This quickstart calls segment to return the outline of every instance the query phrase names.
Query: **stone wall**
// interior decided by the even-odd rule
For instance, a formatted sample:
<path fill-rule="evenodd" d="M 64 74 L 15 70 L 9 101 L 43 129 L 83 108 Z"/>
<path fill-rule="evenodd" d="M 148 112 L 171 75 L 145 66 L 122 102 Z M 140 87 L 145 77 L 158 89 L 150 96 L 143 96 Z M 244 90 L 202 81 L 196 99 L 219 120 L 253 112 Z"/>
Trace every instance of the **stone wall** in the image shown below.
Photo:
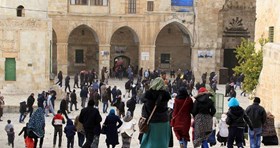
<path fill-rule="evenodd" d="M 257 0 L 257 6 L 256 8 L 257 16 L 255 32 L 255 42 L 259 42 L 258 41 L 262 36 L 262 34 L 264 38 L 268 38 L 269 27 L 272 26 L 274 26 L 274 42 L 279 43 L 280 43 L 280 4 L 279 0 Z M 258 48 L 260 48 L 259 45 Z"/>
<path fill-rule="evenodd" d="M 46 19 L 44 20 L 25 18 L 0 18 L 0 58 L 1 62 L 0 71 L 0 89 L 4 92 L 16 93 L 25 92 L 29 93 L 30 91 L 42 89 L 46 89 L 49 85 L 49 79 L 50 57 L 50 42 L 52 34 L 51 33 L 50 20 Z M 16 64 L 16 81 L 5 81 L 5 62 L 6 58 L 15 58 Z"/>
<path fill-rule="evenodd" d="M 1 15 L 3 14 L 6 16 L 12 17 L 16 17 L 17 13 L 17 7 L 19 6 L 23 6 L 24 8 L 24 12 L 23 10 L 24 17 L 35 18 L 47 18 L 48 16 L 47 9 L 48 11 L 48 1 L 44 0 L 30 0 L 26 1 L 20 0 L 1 0 L 0 5 L 1 6 L 3 6 L 4 7 L 0 9 L 0 13 L 2 11 Z"/>
<path fill-rule="evenodd" d="M 278 134 L 280 134 L 280 112 L 279 108 L 280 104 L 279 98 L 280 78 L 280 60 L 276 60 L 280 58 L 280 44 L 275 44 L 269 43 L 264 46 L 263 64 L 263 68 L 259 79 L 259 86 L 257 87 L 256 96 L 259 96 L 261 99 L 261 105 L 263 105 L 266 110 L 266 111 L 270 111 L 275 117 L 275 121 L 277 129 L 279 129 Z"/>

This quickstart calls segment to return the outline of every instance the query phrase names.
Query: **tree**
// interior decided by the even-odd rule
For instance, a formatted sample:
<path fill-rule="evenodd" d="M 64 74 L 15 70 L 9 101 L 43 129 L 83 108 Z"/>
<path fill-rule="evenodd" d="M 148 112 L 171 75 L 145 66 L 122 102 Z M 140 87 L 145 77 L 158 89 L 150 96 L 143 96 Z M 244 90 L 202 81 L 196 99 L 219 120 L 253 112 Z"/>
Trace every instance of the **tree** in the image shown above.
<path fill-rule="evenodd" d="M 267 39 L 261 38 L 259 41 L 260 46 L 261 44 L 261 49 L 256 51 L 255 47 L 255 43 L 250 41 L 247 39 L 242 38 L 242 42 L 241 42 L 240 46 L 237 47 L 236 52 L 236 57 L 238 61 L 239 66 L 237 66 L 233 69 L 236 74 L 244 74 L 245 77 L 243 82 L 242 89 L 246 91 L 248 93 L 252 93 L 258 84 L 259 77 L 262 69 L 263 63 L 263 50 L 262 48 L 265 43 L 267 43 Z"/>

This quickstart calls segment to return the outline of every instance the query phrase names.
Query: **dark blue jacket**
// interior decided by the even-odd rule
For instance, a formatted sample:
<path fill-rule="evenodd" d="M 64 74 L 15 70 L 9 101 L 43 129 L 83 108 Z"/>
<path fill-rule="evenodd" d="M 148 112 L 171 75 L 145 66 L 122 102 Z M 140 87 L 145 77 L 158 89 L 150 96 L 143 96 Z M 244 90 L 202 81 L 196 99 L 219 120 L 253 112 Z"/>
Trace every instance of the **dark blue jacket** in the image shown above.
<path fill-rule="evenodd" d="M 73 123 L 71 119 L 69 119 L 68 118 L 67 123 L 64 129 L 64 133 L 65 133 L 67 138 L 74 137 L 76 132 L 76 129 L 74 125 L 73 124 Z"/>

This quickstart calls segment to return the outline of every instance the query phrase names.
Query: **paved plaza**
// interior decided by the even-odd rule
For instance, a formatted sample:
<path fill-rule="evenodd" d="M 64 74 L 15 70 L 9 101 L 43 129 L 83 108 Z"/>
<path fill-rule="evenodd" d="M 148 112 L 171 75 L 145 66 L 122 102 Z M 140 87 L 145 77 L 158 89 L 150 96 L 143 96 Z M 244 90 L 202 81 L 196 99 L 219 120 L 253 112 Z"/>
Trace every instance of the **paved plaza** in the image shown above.
<path fill-rule="evenodd" d="M 19 113 L 15 111 L 16 112 L 10 113 L 4 113 L 2 122 L 0 122 L 0 140 L 1 148 L 9 147 L 7 144 L 7 136 L 4 128 L 7 123 L 6 120 L 11 119 L 15 129 L 15 148 L 23 148 L 24 144 L 23 135 L 18 136 L 18 134 L 22 128 L 29 119 L 29 115 L 25 120 L 25 123 L 19 123 Z M 54 129 L 52 125 L 51 126 L 52 115 L 48 116 L 50 117 L 46 117 L 45 137 L 43 147 L 46 148 L 53 148 L 53 135 Z M 26 100 L 29 94 L 16 95 L 6 95 L 4 94 L 6 105 L 11 107 L 17 108 L 14 106 L 19 106 L 20 100 Z M 116 85 L 119 88 L 124 92 L 124 86 L 126 79 L 120 81 L 116 79 L 109 79 L 109 85 L 112 86 Z M 240 101 L 241 106 L 245 108 L 252 102 L 245 97 L 241 97 L 240 94 L 241 90 L 237 89 L 237 97 Z M 138 128 L 136 125 L 136 131 L 133 136 L 131 144 L 131 147 L 134 148 L 140 147 L 138 140 Z M 69 115 L 70 118 L 73 119 L 79 114 L 81 109 L 80 102 L 80 98 L 78 96 L 78 105 L 79 110 L 71 112 Z M 138 120 L 140 116 L 141 112 L 141 105 L 138 103 L 135 111 L 135 115 L 134 119 Z M 106 147 L 105 138 L 107 137 L 104 135 L 100 135 L 99 147 Z M 225 89 L 225 85 L 218 85 L 218 93 L 223 93 L 224 95 Z M 65 134 L 63 134 L 62 147 L 65 148 L 67 143 Z M 56 112 L 59 107 L 60 102 L 60 98 L 57 98 L 55 106 Z M 180 147 L 174 135 L 174 147 L 176 148 Z M 102 124 L 105 119 L 107 114 L 101 112 L 102 118 Z M 120 144 L 115 147 L 120 148 L 122 144 L 121 137 L 119 134 L 119 140 Z M 225 98 L 224 104 L 225 112 L 227 109 L 227 98 Z M 78 147 L 78 139 L 75 135 L 75 147 Z M 103 109 L 102 108 L 102 103 L 99 104 L 99 110 Z M 192 143 L 188 143 L 188 147 L 193 147 Z M 71 87 L 73 86 L 73 78 L 69 81 L 72 82 Z M 218 142 L 215 147 L 221 147 Z M 77 97 L 79 94 L 80 90 L 77 90 Z M 249 146 L 248 140 L 246 147 L 250 147 Z M 37 94 L 34 95 L 37 96 Z M 63 88 L 64 91 L 64 87 Z"/>

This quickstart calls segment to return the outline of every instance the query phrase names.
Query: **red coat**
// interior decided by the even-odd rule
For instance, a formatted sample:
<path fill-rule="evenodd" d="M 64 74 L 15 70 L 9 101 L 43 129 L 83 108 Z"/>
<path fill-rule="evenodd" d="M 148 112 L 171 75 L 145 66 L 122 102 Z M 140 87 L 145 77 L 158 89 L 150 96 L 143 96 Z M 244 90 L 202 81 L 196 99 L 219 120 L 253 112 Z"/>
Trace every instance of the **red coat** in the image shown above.
<path fill-rule="evenodd" d="M 174 110 L 172 116 L 175 119 L 171 119 L 173 120 L 173 129 L 178 140 L 180 140 L 183 138 L 187 140 L 188 142 L 190 139 L 189 131 L 191 124 L 191 111 L 193 106 L 193 102 L 191 98 L 189 98 L 191 97 L 187 98 L 186 103 L 185 100 L 186 99 L 180 99 L 176 98 L 175 101 L 174 106 Z M 183 109 L 181 111 L 182 106 L 183 106 Z M 179 110 L 181 112 L 178 114 Z M 185 102 L 185 104 L 183 103 Z M 184 104 L 184 107 L 183 105 Z"/>

